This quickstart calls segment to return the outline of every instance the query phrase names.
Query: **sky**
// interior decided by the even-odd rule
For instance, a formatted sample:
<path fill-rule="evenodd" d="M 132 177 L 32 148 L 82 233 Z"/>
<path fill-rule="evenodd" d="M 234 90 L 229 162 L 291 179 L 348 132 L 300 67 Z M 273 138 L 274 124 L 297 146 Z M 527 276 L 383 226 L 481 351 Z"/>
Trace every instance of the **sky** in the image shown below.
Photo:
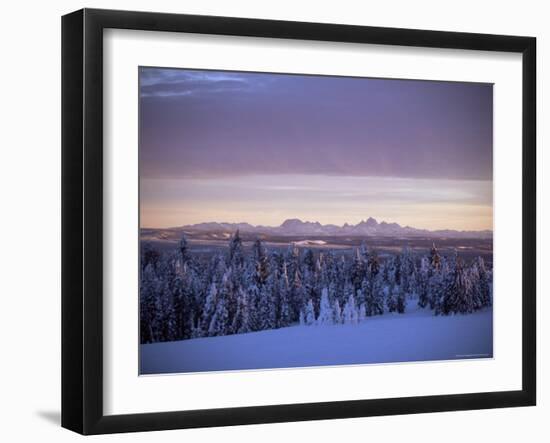
<path fill-rule="evenodd" d="M 215 71 L 140 67 L 139 71 L 140 89 L 139 141 L 140 167 L 140 223 L 142 227 L 171 227 L 204 222 L 246 222 L 256 225 L 278 226 L 287 218 L 336 224 L 357 223 L 369 217 L 419 228 L 473 230 L 492 229 L 492 136 L 493 100 L 491 84 Z"/>

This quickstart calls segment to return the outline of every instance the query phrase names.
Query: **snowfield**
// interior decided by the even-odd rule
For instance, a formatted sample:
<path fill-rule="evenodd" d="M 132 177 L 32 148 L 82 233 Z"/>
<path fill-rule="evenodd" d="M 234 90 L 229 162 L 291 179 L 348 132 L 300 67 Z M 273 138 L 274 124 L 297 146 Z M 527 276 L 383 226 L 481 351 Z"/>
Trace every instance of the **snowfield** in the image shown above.
<path fill-rule="evenodd" d="M 468 358 L 493 358 L 492 308 L 465 315 L 434 316 L 432 311 L 418 308 L 410 303 L 405 314 L 389 314 L 371 317 L 356 325 L 300 326 L 235 335 L 202 338 L 171 342 L 140 345 L 141 374 L 154 374 L 298 367 L 420 361 L 461 359 Z"/>

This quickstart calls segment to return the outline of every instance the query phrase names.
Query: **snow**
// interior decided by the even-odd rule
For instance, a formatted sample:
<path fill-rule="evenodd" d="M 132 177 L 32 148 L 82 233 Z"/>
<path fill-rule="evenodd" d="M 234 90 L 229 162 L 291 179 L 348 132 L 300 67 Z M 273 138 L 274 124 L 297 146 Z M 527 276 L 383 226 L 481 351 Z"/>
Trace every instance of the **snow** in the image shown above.
<path fill-rule="evenodd" d="M 300 246 L 320 246 L 325 245 L 328 243 L 326 241 L 322 240 L 303 240 L 299 241 L 293 242 L 295 245 Z"/>
<path fill-rule="evenodd" d="M 183 373 L 189 372 L 301 367 L 461 359 L 468 358 L 492 358 L 493 352 L 492 327 L 492 308 L 487 308 L 469 315 L 434 316 L 433 311 L 418 308 L 410 303 L 405 314 L 394 313 L 371 317 L 356 325 L 291 326 L 286 328 L 235 335 L 193 339 L 180 341 L 140 345 L 141 374 Z"/>

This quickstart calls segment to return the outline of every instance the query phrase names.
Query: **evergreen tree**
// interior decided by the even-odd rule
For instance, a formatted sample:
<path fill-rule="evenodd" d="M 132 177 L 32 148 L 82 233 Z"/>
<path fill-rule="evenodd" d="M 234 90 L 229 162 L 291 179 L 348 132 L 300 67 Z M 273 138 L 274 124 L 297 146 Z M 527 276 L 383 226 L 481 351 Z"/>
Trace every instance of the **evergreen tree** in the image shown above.
<path fill-rule="evenodd" d="M 448 315 L 452 313 L 471 313 L 474 309 L 471 287 L 467 272 L 465 271 L 462 259 L 458 258 L 452 262 L 452 267 L 445 279 L 445 290 L 441 302 L 436 311 L 436 314 Z"/>
<path fill-rule="evenodd" d="M 253 255 L 255 266 L 255 278 L 258 286 L 264 285 L 269 275 L 268 260 L 265 250 L 260 239 L 256 239 L 253 245 Z"/>
<path fill-rule="evenodd" d="M 394 274 L 393 279 L 396 285 L 400 287 L 402 283 L 401 279 L 402 275 L 401 256 L 402 255 L 398 254 L 394 257 L 393 264 L 393 270 Z"/>
<path fill-rule="evenodd" d="M 343 310 L 343 323 L 348 325 L 357 324 L 358 320 L 358 314 L 353 293 L 351 293 L 348 298 Z"/>
<path fill-rule="evenodd" d="M 157 341 L 158 337 L 155 330 L 155 326 L 158 320 L 158 316 L 156 300 L 159 289 L 158 281 L 154 270 L 154 266 L 152 262 L 149 262 L 145 267 L 141 275 L 140 290 L 140 337 L 141 343 L 151 343 Z"/>
<path fill-rule="evenodd" d="M 309 300 L 305 308 L 304 315 L 304 321 L 305 325 L 310 326 L 315 324 L 315 315 L 312 301 L 310 300 Z"/>
<path fill-rule="evenodd" d="M 320 310 L 317 322 L 318 325 L 329 325 L 333 324 L 334 317 L 334 313 L 329 301 L 328 290 L 327 288 L 323 288 L 322 293 L 320 304 Z"/>
<path fill-rule="evenodd" d="M 365 300 L 366 315 L 369 316 L 378 315 L 382 315 L 384 312 L 385 297 L 384 290 L 385 284 L 382 272 L 378 272 L 372 279 L 368 286 L 367 296 Z"/>
<path fill-rule="evenodd" d="M 308 270 L 310 273 L 314 273 L 315 269 L 315 260 L 313 252 L 311 249 L 307 249 L 304 255 L 303 264 L 304 264 L 304 268 Z"/>
<path fill-rule="evenodd" d="M 209 288 L 207 297 L 206 298 L 202 313 L 202 316 L 200 326 L 201 330 L 208 334 L 213 315 L 216 309 L 217 303 L 217 297 L 218 291 L 215 283 L 212 283 Z"/>
<path fill-rule="evenodd" d="M 237 229 L 234 235 L 231 237 L 229 247 L 229 262 L 232 267 L 239 268 L 243 265 L 244 259 L 244 255 L 242 241 L 240 237 L 239 230 Z"/>
<path fill-rule="evenodd" d="M 341 324 L 343 323 L 342 312 L 338 301 L 337 298 L 334 302 L 333 311 L 333 323 L 336 324 Z"/>
<path fill-rule="evenodd" d="M 359 291 L 366 276 L 367 272 L 367 267 L 363 257 L 359 249 L 355 249 L 355 256 L 351 268 L 350 272 L 351 282 L 353 284 L 355 291 Z"/>
<path fill-rule="evenodd" d="M 237 307 L 235 315 L 231 322 L 231 330 L 238 334 L 243 333 L 251 332 L 249 319 L 248 302 L 248 297 L 247 293 L 243 289 L 239 289 L 237 300 Z"/>
<path fill-rule="evenodd" d="M 226 300 L 223 298 L 218 298 L 217 305 L 208 330 L 208 334 L 210 337 L 215 336 L 219 336 L 226 335 L 227 332 L 228 322 L 229 321 L 227 308 L 226 304 Z"/>
<path fill-rule="evenodd" d="M 418 295 L 418 306 L 424 308 L 428 305 L 429 301 L 429 289 L 430 269 L 430 265 L 429 261 L 427 257 L 422 257 L 420 264 L 420 269 L 417 275 L 416 283 L 417 282 L 416 288 Z"/>
<path fill-rule="evenodd" d="M 275 302 L 276 294 L 276 289 L 274 281 L 270 276 L 269 284 L 264 285 L 260 289 L 260 297 L 258 306 L 259 316 L 260 330 L 267 330 L 274 329 L 277 325 L 277 306 Z"/>
<path fill-rule="evenodd" d="M 358 321 L 361 322 L 365 320 L 366 318 L 366 309 L 365 304 L 361 304 L 359 308 L 358 315 Z"/>
<path fill-rule="evenodd" d="M 398 309 L 399 286 L 395 284 L 392 284 L 386 288 L 386 305 L 389 313 L 390 312 L 396 312 Z"/>
<path fill-rule="evenodd" d="M 445 290 L 445 282 L 447 273 L 446 271 L 446 267 L 440 268 L 433 268 L 431 275 L 428 282 L 428 295 L 429 305 L 430 309 L 434 310 L 436 314 L 439 313 L 441 304 L 444 296 Z"/>
<path fill-rule="evenodd" d="M 149 264 L 154 268 L 156 268 L 159 260 L 160 256 L 159 252 L 155 249 L 153 247 L 149 242 L 145 242 L 141 249 L 141 266 L 143 271 Z"/>
<path fill-rule="evenodd" d="M 472 282 L 475 300 L 475 309 L 479 309 L 492 305 L 491 294 L 491 277 L 489 272 L 486 268 L 485 263 L 482 257 L 478 257 L 474 262 L 472 266 L 472 274 L 471 278 Z"/>
<path fill-rule="evenodd" d="M 406 294 L 400 287 L 400 289 L 397 294 L 396 305 L 396 309 L 398 313 L 402 314 L 405 312 L 406 306 Z"/>
<path fill-rule="evenodd" d="M 403 246 L 400 257 L 401 273 L 401 291 L 407 296 L 410 294 L 411 290 L 410 274 L 411 274 L 413 264 L 411 255 L 410 250 L 407 246 Z"/>
<path fill-rule="evenodd" d="M 320 288 L 317 287 L 317 283 L 315 273 L 311 271 L 309 267 L 304 267 L 302 280 L 302 284 L 303 296 L 304 300 L 311 299 L 314 307 L 314 310 L 316 314 L 319 312 L 320 304 Z"/>
<path fill-rule="evenodd" d="M 158 310 L 160 317 L 156 326 L 157 332 L 157 341 L 172 341 L 178 339 L 177 326 L 176 314 L 173 301 L 174 301 L 173 294 L 169 285 L 168 282 L 164 282 L 157 298 Z"/>
<path fill-rule="evenodd" d="M 300 275 L 297 269 L 295 270 L 294 277 L 290 291 L 291 296 L 290 299 L 290 306 L 292 314 L 293 321 L 298 318 L 299 313 L 305 306 L 306 295 L 301 281 Z"/>
<path fill-rule="evenodd" d="M 380 264 L 378 256 L 376 251 L 374 250 L 368 252 L 368 257 L 367 268 L 369 279 L 373 279 L 379 272 L 380 268 Z"/>
<path fill-rule="evenodd" d="M 434 270 L 439 270 L 439 269 L 441 265 L 441 259 L 437 249 L 435 245 L 435 243 L 433 243 L 432 248 L 430 252 L 430 261 L 431 265 Z"/>
<path fill-rule="evenodd" d="M 260 293 L 260 289 L 253 283 L 247 288 L 248 314 L 248 329 L 251 331 L 257 331 L 261 330 L 261 326 L 260 301 L 261 297 Z"/>
<path fill-rule="evenodd" d="M 288 249 L 286 253 L 285 260 L 287 267 L 287 272 L 290 278 L 294 279 L 298 278 L 301 282 L 300 267 L 299 268 L 300 255 L 299 250 L 295 243 L 288 247 Z"/>
<path fill-rule="evenodd" d="M 285 327 L 290 325 L 292 321 L 292 313 L 290 303 L 290 287 L 286 270 L 286 262 L 283 265 L 283 271 L 280 282 L 279 286 L 280 294 L 279 313 L 278 318 L 278 327 Z"/>
<path fill-rule="evenodd" d="M 179 258 L 181 262 L 182 265 L 186 263 L 187 262 L 189 258 L 189 254 L 187 241 L 185 235 L 182 235 L 182 236 L 179 243 L 178 250 L 179 254 Z"/>

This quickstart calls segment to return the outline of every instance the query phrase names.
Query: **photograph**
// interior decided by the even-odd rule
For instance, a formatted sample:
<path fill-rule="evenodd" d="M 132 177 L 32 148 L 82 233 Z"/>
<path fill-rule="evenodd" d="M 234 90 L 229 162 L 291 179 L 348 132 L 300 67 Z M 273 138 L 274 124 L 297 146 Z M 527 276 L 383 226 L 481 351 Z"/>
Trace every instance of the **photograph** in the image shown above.
<path fill-rule="evenodd" d="M 216 70 L 139 66 L 139 235 L 139 368 L 139 375 L 145 375 L 388 364 L 493 358 L 493 280 L 493 83 L 486 83 Z"/>

